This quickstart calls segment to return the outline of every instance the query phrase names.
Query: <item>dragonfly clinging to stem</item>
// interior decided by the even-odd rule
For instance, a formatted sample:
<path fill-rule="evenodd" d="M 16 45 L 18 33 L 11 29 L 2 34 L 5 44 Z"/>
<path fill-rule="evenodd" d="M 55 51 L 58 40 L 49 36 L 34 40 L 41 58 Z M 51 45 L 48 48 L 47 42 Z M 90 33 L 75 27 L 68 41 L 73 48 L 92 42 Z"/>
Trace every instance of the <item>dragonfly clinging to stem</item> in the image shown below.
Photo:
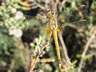
<path fill-rule="evenodd" d="M 48 39 L 46 43 L 41 49 L 42 49 L 40 53 L 39 53 L 35 59 L 36 59 L 39 57 L 42 51 L 48 44 L 51 37 L 53 36 L 56 50 L 57 59 L 59 70 L 61 72 L 65 72 L 62 70 L 64 70 L 61 66 L 61 59 L 59 47 L 58 38 L 59 27 L 57 21 L 56 13 L 54 9 L 50 10 L 52 9 L 48 9 L 47 12 L 47 16 L 49 29 L 50 33 L 48 37 Z M 31 70 L 34 70 L 32 69 L 33 67 L 32 66 L 36 64 L 36 60 L 35 61 L 32 65 L 31 63 Z"/>
<path fill-rule="evenodd" d="M 55 12 L 54 10 L 48 10 L 47 14 L 49 27 L 53 36 L 55 44 L 57 57 L 58 63 L 58 65 L 61 72 L 61 60 L 59 47 L 57 35 L 58 25 L 57 26 L 57 21 L 56 17 Z"/>

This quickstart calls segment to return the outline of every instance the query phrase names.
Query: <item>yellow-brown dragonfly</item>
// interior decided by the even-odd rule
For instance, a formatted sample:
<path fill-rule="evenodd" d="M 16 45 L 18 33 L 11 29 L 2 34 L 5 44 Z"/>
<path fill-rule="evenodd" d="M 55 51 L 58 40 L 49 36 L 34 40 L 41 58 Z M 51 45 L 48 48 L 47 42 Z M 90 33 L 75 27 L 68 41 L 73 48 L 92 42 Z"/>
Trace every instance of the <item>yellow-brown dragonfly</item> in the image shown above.
<path fill-rule="evenodd" d="M 59 47 L 57 35 L 58 26 L 56 17 L 55 12 L 54 10 L 48 10 L 47 14 L 49 27 L 49 28 L 51 32 L 49 33 L 53 35 L 53 36 L 56 49 L 57 59 L 58 61 L 58 65 L 61 72 L 61 60 Z"/>
<path fill-rule="evenodd" d="M 58 64 L 58 65 L 60 72 L 62 72 L 66 69 L 64 68 L 62 68 L 61 65 L 61 60 L 59 46 L 58 39 L 58 35 L 57 35 L 59 32 L 59 26 L 58 26 L 56 14 L 54 10 L 49 10 L 51 9 L 47 10 L 47 12 L 48 24 L 49 28 L 50 34 L 49 34 L 47 42 L 46 42 L 44 46 L 43 44 L 43 48 L 42 46 L 41 50 L 42 48 L 41 53 L 43 49 L 47 46 L 48 46 L 50 38 L 53 36 L 55 45 L 57 58 Z M 31 63 L 30 70 L 32 72 L 33 68 L 34 70 L 34 65 L 36 64 L 36 60 L 40 55 L 41 54 L 40 52 L 37 56 L 36 58 L 36 56 L 34 57 L 35 56 L 32 57 L 33 59 Z M 48 59 L 47 58 L 47 60 L 48 60 Z"/>
<path fill-rule="evenodd" d="M 30 71 L 32 72 L 33 68 L 34 70 L 34 66 L 36 63 L 36 59 L 39 58 L 40 55 L 43 49 L 47 46 L 48 46 L 50 38 L 53 36 L 55 45 L 57 58 L 59 70 L 61 72 L 63 72 L 67 69 L 63 68 L 62 67 L 61 58 L 60 53 L 58 40 L 58 36 L 59 32 L 60 32 L 59 27 L 57 20 L 56 13 L 54 9 L 50 10 L 52 9 L 48 9 L 47 11 L 47 15 L 48 23 L 50 34 L 49 34 L 47 42 L 46 41 L 45 46 L 44 44 L 42 48 L 40 49 L 42 49 L 41 52 L 36 56 L 38 57 L 34 57 L 33 55 L 33 60 L 31 64 Z M 68 67 L 70 67 L 69 65 Z M 71 65 L 71 62 L 70 63 Z"/>

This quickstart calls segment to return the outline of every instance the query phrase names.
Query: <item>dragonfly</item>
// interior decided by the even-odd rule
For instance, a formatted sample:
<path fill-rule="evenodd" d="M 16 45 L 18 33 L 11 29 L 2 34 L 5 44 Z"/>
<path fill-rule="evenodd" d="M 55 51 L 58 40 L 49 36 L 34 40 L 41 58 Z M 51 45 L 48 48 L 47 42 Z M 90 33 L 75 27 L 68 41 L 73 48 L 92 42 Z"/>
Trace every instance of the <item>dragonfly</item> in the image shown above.
<path fill-rule="evenodd" d="M 61 72 L 61 60 L 60 53 L 58 40 L 57 35 L 58 26 L 56 16 L 56 14 L 54 10 L 48 10 L 47 15 L 48 19 L 49 29 L 51 30 L 50 33 L 52 35 L 53 35 L 55 45 L 56 49 L 57 58 L 58 64 L 58 68 L 59 66 L 60 72 Z"/>
<path fill-rule="evenodd" d="M 37 60 L 36 62 L 37 58 L 38 59 L 42 52 L 44 48 L 48 46 L 49 44 L 49 40 L 50 42 L 51 37 L 53 37 L 56 50 L 57 59 L 59 71 L 62 72 L 66 71 L 65 70 L 65 68 L 62 68 L 61 58 L 60 53 L 60 49 L 59 51 L 60 47 L 59 49 L 58 36 L 59 31 L 60 33 L 59 26 L 57 20 L 57 19 L 56 15 L 55 10 L 52 10 L 48 9 L 47 12 L 47 17 L 48 21 L 49 31 L 50 32 L 48 36 L 48 40 L 46 42 L 43 46 L 43 47 L 40 48 L 41 52 L 39 53 L 37 54 L 39 55 L 34 56 L 33 54 L 32 59 L 30 67 L 30 72 L 32 72 L 32 70 L 33 70 L 35 66 L 33 65 L 36 65 Z M 49 61 L 51 60 L 46 59 Z"/>
<path fill-rule="evenodd" d="M 56 52 L 58 67 L 60 72 L 63 72 L 67 69 L 63 68 L 62 67 L 62 63 L 61 58 L 59 45 L 58 40 L 58 34 L 60 34 L 60 30 L 57 20 L 56 11 L 52 8 L 53 9 L 48 9 L 47 12 L 46 16 L 47 14 L 48 23 L 49 33 L 48 38 L 46 42 L 43 46 L 43 47 L 40 48 L 41 50 L 42 51 L 35 56 L 36 57 L 32 56 L 33 60 L 31 61 L 30 68 L 30 72 L 32 72 L 32 71 L 34 68 L 37 62 L 36 59 L 38 59 L 42 52 L 44 48 L 46 48 L 49 44 L 49 40 L 50 42 L 51 37 L 53 37 L 56 50 Z M 70 65 L 67 67 L 71 67 L 71 62 Z M 68 55 L 67 54 L 67 56 L 68 56 Z M 68 58 L 67 59 L 68 61 Z M 47 60 L 48 60 L 48 59 L 47 58 Z M 66 60 L 66 62 L 67 62 L 67 61 Z"/>

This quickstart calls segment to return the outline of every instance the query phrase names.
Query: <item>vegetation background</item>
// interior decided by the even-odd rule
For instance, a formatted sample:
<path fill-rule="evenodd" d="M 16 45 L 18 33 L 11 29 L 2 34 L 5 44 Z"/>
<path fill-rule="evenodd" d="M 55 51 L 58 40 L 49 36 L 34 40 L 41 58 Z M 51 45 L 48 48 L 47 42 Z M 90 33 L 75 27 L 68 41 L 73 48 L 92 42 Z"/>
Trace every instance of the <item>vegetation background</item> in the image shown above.
<path fill-rule="evenodd" d="M 28 72 L 29 70 L 31 58 L 31 55 L 39 52 L 40 50 L 40 46 L 47 42 L 46 41 L 48 37 L 48 33 L 49 34 L 47 30 L 48 28 L 48 21 L 46 15 L 47 8 L 48 3 L 50 6 L 50 0 L 0 0 L 0 72 Z M 67 51 L 68 51 L 68 55 L 72 63 L 76 62 L 74 65 L 74 69 L 69 70 L 71 69 L 67 67 L 66 66 L 66 61 L 62 64 L 65 66 L 66 72 L 96 72 L 96 0 L 52 0 L 52 1 L 54 4 L 57 12 L 56 12 L 58 23 L 59 27 L 60 25 L 60 30 L 62 34 L 63 39 L 65 43 Z M 34 71 L 39 72 L 59 72 L 58 69 L 57 61 L 53 62 L 39 62 L 37 63 L 35 68 Z M 56 61 L 56 55 L 54 43 L 53 39 L 52 38 L 48 47 L 43 50 L 42 55 L 38 60 L 38 61 L 43 58 L 54 58 Z M 64 60 L 63 55 L 62 49 L 60 44 L 61 55 L 62 57 L 62 61 Z"/>

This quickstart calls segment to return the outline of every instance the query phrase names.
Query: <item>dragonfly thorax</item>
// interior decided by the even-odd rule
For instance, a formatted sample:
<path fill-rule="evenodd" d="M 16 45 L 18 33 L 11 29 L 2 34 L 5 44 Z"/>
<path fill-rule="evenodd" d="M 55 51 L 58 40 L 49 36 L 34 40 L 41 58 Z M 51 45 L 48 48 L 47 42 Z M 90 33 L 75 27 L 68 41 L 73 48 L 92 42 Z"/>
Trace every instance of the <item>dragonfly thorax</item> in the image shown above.
<path fill-rule="evenodd" d="M 47 12 L 47 14 L 49 25 L 51 29 L 51 30 L 56 29 L 57 29 L 57 20 L 55 12 L 56 11 L 50 10 Z"/>

